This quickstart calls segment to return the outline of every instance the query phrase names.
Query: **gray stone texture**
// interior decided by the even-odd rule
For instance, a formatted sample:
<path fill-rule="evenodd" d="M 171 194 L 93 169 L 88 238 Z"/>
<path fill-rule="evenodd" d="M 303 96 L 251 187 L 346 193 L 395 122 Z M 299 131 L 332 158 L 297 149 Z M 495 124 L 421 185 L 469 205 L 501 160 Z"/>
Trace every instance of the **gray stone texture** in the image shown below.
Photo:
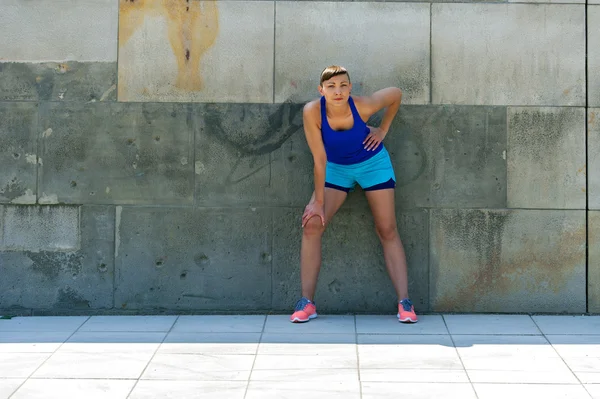
<path fill-rule="evenodd" d="M 118 3 L 114 0 L 36 0 L 35 2 L 18 0 L 0 0 L 0 35 L 3 39 L 0 43 L 1 62 L 8 61 L 80 61 L 116 61 L 117 51 Z"/>
<path fill-rule="evenodd" d="M 119 78 L 118 101 L 246 102 L 271 103 L 273 99 L 274 2 L 242 1 L 140 2 L 125 2 L 120 2 L 119 25 Z"/>
<path fill-rule="evenodd" d="M 579 5 L 507 4 L 432 4 L 432 103 L 476 104 L 489 105 L 530 105 L 585 106 L 585 8 Z"/>
<path fill-rule="evenodd" d="M 509 208 L 585 209 L 586 201 L 585 108 L 564 108 L 512 107 L 508 110 L 507 195 Z"/>
<path fill-rule="evenodd" d="M 600 313 L 600 211 L 589 211 L 587 215 L 588 217 L 588 262 L 588 311 L 591 313 Z"/>
<path fill-rule="evenodd" d="M 5 212 L 10 222 L 11 234 L 22 233 L 26 229 L 33 237 L 21 237 L 36 250 L 10 251 L 0 252 L 0 297 L 0 310 L 44 309 L 62 313 L 78 310 L 106 309 L 112 307 L 114 259 L 114 208 L 97 206 L 71 207 L 20 207 L 5 205 Z M 42 247 L 57 247 L 64 235 L 70 233 L 81 237 L 81 249 L 62 252 L 46 249 Z M 54 222 L 56 227 L 35 225 L 30 224 L 32 219 L 47 222 Z M 81 214 L 79 234 L 78 224 L 71 226 L 73 219 L 79 221 L 79 211 Z M 31 242 L 35 239 L 55 244 L 46 246 L 44 242 Z M 14 226 L 20 220 L 23 226 Z M 43 217 L 28 217 L 38 214 Z M 62 219 L 68 219 L 64 224 Z"/>
<path fill-rule="evenodd" d="M 397 310 L 397 296 L 387 273 L 380 242 L 375 232 L 373 219 L 369 210 L 349 209 L 343 205 L 340 211 L 334 217 L 324 234 L 322 251 L 323 259 L 315 299 L 319 312 L 362 312 L 395 314 Z M 287 312 L 293 309 L 294 304 L 301 297 L 300 282 L 300 250 L 302 237 L 301 218 L 303 208 L 281 208 L 275 210 L 273 233 L 273 309 Z M 397 211 L 397 223 L 408 261 L 409 293 L 418 311 L 425 311 L 429 309 L 428 276 L 428 211 L 422 210 L 404 212 Z"/>
<path fill-rule="evenodd" d="M 368 94 L 388 86 L 399 86 L 404 92 L 403 102 L 411 104 L 428 104 L 430 97 L 430 5 L 426 3 L 352 3 L 311 1 L 307 2 L 276 2 L 275 79 L 275 102 L 305 102 L 319 96 L 317 89 L 321 72 L 326 67 L 333 64 L 345 66 L 349 71 L 355 95 Z M 299 25 L 289 21 L 303 21 Z"/>
<path fill-rule="evenodd" d="M 244 205 L 265 206 L 265 204 L 287 204 L 298 201 L 296 197 L 301 192 L 303 200 L 309 200 L 312 190 L 312 179 L 308 175 L 312 173 L 312 157 L 307 145 L 302 126 L 302 105 L 289 104 L 205 104 L 197 108 L 199 127 L 196 134 L 195 183 L 196 203 L 203 206 Z"/>
<path fill-rule="evenodd" d="M 588 186 L 587 190 L 588 200 L 588 209 L 600 210 L 600 108 L 593 108 L 588 110 L 588 136 L 587 143 L 588 165 L 587 169 L 588 177 Z"/>
<path fill-rule="evenodd" d="M 403 106 L 396 117 L 384 142 L 391 156 L 395 169 L 397 184 L 398 205 L 404 207 L 504 207 L 506 203 L 506 163 L 504 157 L 506 149 L 506 111 L 504 107 L 430 106 Z M 378 125 L 377 116 L 372 119 L 373 125 Z"/>
<path fill-rule="evenodd" d="M 89 204 L 128 204 L 191 204 L 193 196 L 194 163 L 193 130 L 194 111 L 192 105 L 176 104 L 131 104 L 98 102 L 88 104 L 48 103 L 41 112 L 41 129 L 44 133 L 41 140 L 41 156 L 44 164 L 40 165 L 39 184 L 40 195 L 49 202 Z"/>
<path fill-rule="evenodd" d="M 539 3 L 560 4 L 585 4 L 587 0 L 528 0 L 524 1 L 516 0 L 508 0 L 508 3 Z"/>
<path fill-rule="evenodd" d="M 301 105 L 285 103 L 277 105 L 241 104 L 207 104 L 197 108 L 199 125 L 196 135 L 196 156 L 195 160 L 196 204 L 204 206 L 263 206 L 267 205 L 304 206 L 310 198 L 313 188 L 313 160 L 304 135 Z M 398 204 L 404 208 L 439 206 L 500 207 L 506 206 L 506 109 L 502 107 L 424 106 L 402 106 L 384 142 L 391 155 L 396 174 Z M 364 197 L 354 197 L 349 201 L 351 207 L 366 208 Z M 368 123 L 379 125 L 381 117 L 378 113 Z"/>
<path fill-rule="evenodd" d="M 54 207 L 44 206 L 40 207 L 26 206 L 5 207 L 3 218 L 4 239 L 0 244 L 0 250 L 41 252 L 42 251 L 57 251 L 68 252 L 75 251 L 80 248 L 79 223 L 79 209 L 75 207 L 64 206 Z"/>
<path fill-rule="evenodd" d="M 440 209 L 431 211 L 430 282 L 431 307 L 433 311 L 474 312 L 576 312 L 586 312 L 586 221 L 585 211 L 517 210 L 492 210 Z"/>
<path fill-rule="evenodd" d="M 37 104 L 14 103 L 0 103 L 0 203 L 23 203 L 32 204 L 36 202 L 37 150 L 38 110 Z"/>
<path fill-rule="evenodd" d="M 117 227 L 115 309 L 163 309 L 253 310 L 268 309 L 271 303 L 272 233 L 272 211 L 268 209 L 222 209 L 144 208 L 125 207 L 117 209 Z"/>
<path fill-rule="evenodd" d="M 0 63 L 0 101 L 78 101 L 82 102 L 95 101 L 116 101 L 116 62 L 91 62 L 87 63 L 75 62 L 65 62 L 63 63 Z"/>
<path fill-rule="evenodd" d="M 0 314 L 123 314 L 177 312 L 290 312 L 300 293 L 301 214 L 313 190 L 313 160 L 303 132 L 302 106 L 318 96 L 318 74 L 330 63 L 349 67 L 354 95 L 366 95 L 385 87 L 398 85 L 404 92 L 403 103 L 384 142 L 391 156 L 397 178 L 396 197 L 397 224 L 408 256 L 410 292 L 418 312 L 585 312 L 600 312 L 600 227 L 600 77 L 600 1 L 562 0 L 301 1 L 41 0 L 0 0 L 0 223 Z M 396 296 L 389 278 L 365 193 L 357 186 L 325 233 L 321 276 L 316 298 L 320 313 L 395 313 Z M 382 111 L 368 121 L 378 127 Z"/>
<path fill-rule="evenodd" d="M 588 102 L 588 107 L 600 107 L 600 5 L 587 5 L 587 16 L 588 22 L 587 37 L 588 45 L 587 62 L 588 72 L 587 76 Z M 590 1 L 589 4 L 600 4 L 600 0 L 594 2 Z"/>

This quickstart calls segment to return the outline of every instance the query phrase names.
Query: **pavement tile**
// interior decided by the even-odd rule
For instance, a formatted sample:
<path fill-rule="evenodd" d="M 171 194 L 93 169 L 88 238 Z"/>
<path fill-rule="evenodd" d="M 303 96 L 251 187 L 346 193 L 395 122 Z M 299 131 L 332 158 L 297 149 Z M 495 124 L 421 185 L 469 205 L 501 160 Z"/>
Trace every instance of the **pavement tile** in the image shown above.
<path fill-rule="evenodd" d="M 593 399 L 600 399 L 600 384 L 584 384 L 585 389 L 586 389 Z"/>
<path fill-rule="evenodd" d="M 512 397 L 570 398 L 600 398 L 600 318 L 582 316 L 466 315 L 425 315 L 414 325 L 400 324 L 394 317 L 371 315 L 344 316 L 323 315 L 307 324 L 291 324 L 287 315 L 248 316 L 104 316 L 82 317 L 23 317 L 0 321 L 0 398 L 128 398 L 143 398 L 307 398 L 362 398 L 377 398 L 397 397 L 399 393 L 410 398 L 454 397 L 487 399 Z M 293 382 L 303 381 L 307 388 L 299 391 Z"/>
<path fill-rule="evenodd" d="M 29 317 L 17 317 L 10 319 L 0 319 L 0 331 L 38 332 L 73 332 L 79 328 L 90 317 L 86 316 L 33 316 Z"/>
<path fill-rule="evenodd" d="M 443 316 L 448 328 L 450 334 L 510 334 L 514 335 L 525 334 L 540 335 L 541 333 L 529 315 L 487 315 L 469 314 L 467 315 L 445 315 Z"/>
<path fill-rule="evenodd" d="M 354 316 L 336 315 L 319 315 L 318 318 L 306 323 L 290 323 L 288 315 L 268 315 L 264 331 L 266 333 L 286 333 L 305 334 L 309 333 L 328 334 L 355 334 L 355 323 Z"/>
<path fill-rule="evenodd" d="M 50 357 L 33 375 L 34 378 L 77 378 L 88 379 L 92 378 L 109 379 L 119 378 L 126 379 L 139 378 L 144 368 L 148 363 L 153 354 L 149 352 L 135 353 L 120 353 L 116 352 L 100 353 L 63 353 L 57 352 Z"/>
<path fill-rule="evenodd" d="M 471 384 L 455 383 L 438 383 L 434 384 L 420 383 L 381 382 L 362 382 L 362 399 L 396 399 L 399 397 L 404 397 L 414 399 L 430 399 L 449 398 L 472 399 L 477 399 Z"/>
<path fill-rule="evenodd" d="M 52 353 L 64 342 L 72 335 L 72 332 L 26 332 L 6 331 L 0 333 L 0 353 L 5 353 L 9 352 L 16 353 L 22 353 L 26 352 L 33 353 Z"/>
<path fill-rule="evenodd" d="M 315 355 L 319 356 L 324 355 L 335 355 L 356 356 L 356 334 L 288 334 L 264 333 L 262 337 L 258 350 L 258 355 Z"/>
<path fill-rule="evenodd" d="M 579 383 L 575 376 L 560 359 L 524 360 L 522 359 L 518 362 L 508 359 L 498 359 L 491 358 L 486 361 L 482 359 L 478 361 L 463 361 L 468 375 L 472 383 L 506 383 L 553 384 L 575 384 Z"/>
<path fill-rule="evenodd" d="M 303 381 L 304 383 L 321 382 L 329 381 L 334 382 L 359 381 L 359 374 L 357 368 L 350 368 L 342 369 L 338 368 L 324 369 L 318 369 L 318 371 L 308 368 L 300 369 L 286 369 L 282 370 L 276 369 L 267 369 L 263 370 L 253 369 L 250 380 L 253 381 Z"/>
<path fill-rule="evenodd" d="M 460 359 L 449 335 L 358 335 L 358 351 L 361 369 L 422 369 L 463 370 Z"/>
<path fill-rule="evenodd" d="M 458 335 L 452 337 L 455 345 L 461 358 L 489 358 L 498 356 L 504 358 L 508 356 L 512 358 L 527 357 L 541 357 L 558 358 L 559 356 L 544 336 L 539 336 L 489 335 Z"/>
<path fill-rule="evenodd" d="M 362 334 L 432 334 L 436 335 L 443 334 L 448 334 L 448 330 L 441 315 L 420 315 L 418 323 L 410 324 L 400 323 L 394 315 L 390 316 L 370 315 L 356 315 L 356 321 L 357 333 Z"/>
<path fill-rule="evenodd" d="M 200 316 L 180 316 L 174 326 L 172 332 L 205 332 L 203 333 L 218 332 L 238 333 L 247 332 L 262 332 L 266 316 L 258 315 L 204 315 Z"/>
<path fill-rule="evenodd" d="M 237 381 L 248 381 L 255 355 L 226 355 L 182 354 L 156 354 L 148 366 L 141 378 L 151 380 L 189 380 L 204 381 L 209 380 L 216 381 L 220 380 Z"/>
<path fill-rule="evenodd" d="M 79 399 L 83 398 L 88 399 L 126 399 L 128 395 L 135 383 L 135 380 L 115 380 L 93 379 L 29 379 L 25 383 L 10 399 Z"/>
<path fill-rule="evenodd" d="M 246 390 L 247 382 L 243 381 L 164 381 L 140 380 L 127 399 L 153 399 L 157 398 L 166 399 L 205 399 L 209 398 L 214 399 L 243 399 Z"/>
<path fill-rule="evenodd" d="M 3 378 L 28 378 L 42 363 L 52 355 L 45 353 L 0 353 L 0 375 Z"/>
<path fill-rule="evenodd" d="M 470 383 L 466 371 L 455 369 L 426 369 L 422 368 L 416 369 L 395 369 L 391 368 L 381 369 L 370 369 L 360 368 L 360 380 L 363 382 L 393 382 L 398 383 L 402 382 L 411 383 Z"/>
<path fill-rule="evenodd" d="M 9 398 L 12 393 L 26 380 L 22 379 L 16 379 L 0 378 L 0 399 L 5 399 Z"/>
<path fill-rule="evenodd" d="M 93 316 L 78 330 L 81 332 L 103 331 L 124 332 L 168 332 L 176 321 L 177 316 Z"/>
<path fill-rule="evenodd" d="M 58 353 L 106 353 L 110 352 L 123 353 L 154 353 L 167 334 L 163 332 L 155 333 L 133 332 L 117 332 L 108 331 L 104 332 L 79 332 L 74 334 L 59 348 Z"/>
<path fill-rule="evenodd" d="M 360 386 L 358 381 L 330 382 L 312 382 L 309 387 L 302 389 L 298 389 L 296 384 L 291 384 L 287 381 L 283 382 L 271 381 L 250 381 L 247 392 L 246 399 L 305 399 L 309 397 L 312 399 L 360 399 Z"/>
<path fill-rule="evenodd" d="M 479 399 L 494 399 L 517 398 L 532 398 L 555 399 L 589 399 L 590 397 L 582 385 L 539 384 L 479 384 L 475 383 L 474 387 Z"/>
<path fill-rule="evenodd" d="M 239 355 L 241 354 L 252 355 L 256 354 L 259 343 L 261 337 L 261 333 L 185 333 L 171 332 L 167 336 L 164 342 L 159 348 L 157 353 L 164 354 L 220 354 Z"/>
<path fill-rule="evenodd" d="M 284 355 L 257 355 L 253 370 L 267 370 L 302 369 L 306 368 L 315 370 L 316 369 L 349 368 L 358 368 L 356 352 L 352 354 L 326 355 L 312 356 Z"/>
<path fill-rule="evenodd" d="M 453 339 L 464 366 L 472 382 L 491 383 L 560 383 L 566 384 L 577 383 L 577 380 L 561 358 L 543 336 L 527 335 L 455 335 Z"/>
<path fill-rule="evenodd" d="M 600 357 L 600 335 L 546 335 L 546 337 L 561 357 L 586 357 L 591 356 L 596 357 Z"/>
<path fill-rule="evenodd" d="M 566 315 L 562 316 L 552 315 L 543 315 L 541 316 L 532 316 L 532 318 L 541 330 L 543 334 L 561 334 L 584 335 L 600 335 L 600 316 L 570 316 Z"/>

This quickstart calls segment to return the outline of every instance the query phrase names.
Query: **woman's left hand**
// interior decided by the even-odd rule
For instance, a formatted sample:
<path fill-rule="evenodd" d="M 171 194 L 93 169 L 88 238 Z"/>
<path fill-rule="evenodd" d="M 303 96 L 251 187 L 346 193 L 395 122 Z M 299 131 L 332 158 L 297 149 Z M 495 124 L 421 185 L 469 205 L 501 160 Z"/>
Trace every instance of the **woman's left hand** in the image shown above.
<path fill-rule="evenodd" d="M 363 142 L 365 146 L 364 148 L 368 150 L 375 150 L 383 140 L 388 133 L 377 127 L 368 126 L 370 132 Z"/>

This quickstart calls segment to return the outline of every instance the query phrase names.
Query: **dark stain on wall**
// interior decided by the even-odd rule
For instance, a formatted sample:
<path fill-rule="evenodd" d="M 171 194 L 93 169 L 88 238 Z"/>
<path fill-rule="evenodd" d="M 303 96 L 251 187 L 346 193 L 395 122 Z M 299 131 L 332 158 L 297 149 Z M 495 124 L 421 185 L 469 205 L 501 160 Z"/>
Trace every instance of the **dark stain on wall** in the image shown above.
<path fill-rule="evenodd" d="M 537 162 L 546 163 L 555 156 L 559 156 L 560 146 L 561 140 L 565 134 L 573 126 L 577 124 L 577 121 L 573 120 L 573 111 L 569 108 L 558 108 L 557 111 L 549 112 L 544 112 L 533 109 L 522 109 L 510 115 L 509 128 L 512 133 L 510 137 L 513 146 L 518 150 L 523 151 L 520 147 L 526 149 L 527 153 Z M 581 119 L 582 126 L 585 119 Z"/>
<path fill-rule="evenodd" d="M 213 137 L 239 152 L 241 156 L 253 156 L 267 154 L 281 147 L 284 142 L 302 127 L 302 114 L 303 104 L 282 103 L 278 105 L 240 104 L 207 104 L 203 110 L 202 117 L 207 127 L 205 131 Z"/>
<path fill-rule="evenodd" d="M 544 253 L 539 251 L 540 245 L 544 245 L 544 232 L 541 236 L 531 237 L 524 230 L 520 237 L 506 236 L 516 228 L 506 231 L 508 223 L 520 214 L 513 211 L 504 211 L 449 210 L 438 213 L 436 248 L 441 249 L 438 268 L 433 269 L 434 275 L 432 281 L 438 284 L 444 284 L 440 279 L 440 269 L 445 269 L 444 274 L 453 272 L 441 264 L 459 265 L 463 258 L 459 253 L 476 254 L 475 264 L 456 271 L 460 276 L 457 285 L 436 298 L 435 311 L 481 311 L 481 299 L 488 298 L 491 292 L 501 298 L 518 294 L 524 285 L 531 294 L 543 290 L 546 295 L 563 293 L 569 280 L 578 274 L 577 268 L 585 262 L 585 251 L 581 249 L 585 242 L 585 224 L 579 228 L 565 227 L 565 222 L 560 216 L 538 222 L 543 231 L 554 231 L 562 229 L 559 240 L 555 232 L 547 238 L 547 245 L 555 242 L 559 245 L 550 245 Z M 491 306 L 501 307 L 495 301 L 493 305 L 482 305 L 490 312 Z M 509 238 L 510 242 L 503 243 L 503 238 Z M 516 290 L 514 278 L 518 280 Z"/>
<path fill-rule="evenodd" d="M 63 289 L 59 289 L 58 294 L 58 299 L 54 306 L 56 308 L 82 309 L 90 308 L 90 302 L 87 300 L 76 291 L 68 286 Z"/>
<path fill-rule="evenodd" d="M 32 270 L 45 276 L 50 279 L 55 279 L 65 272 L 71 274 L 73 278 L 77 278 L 82 270 L 82 267 L 84 255 L 80 253 L 49 252 L 47 251 L 37 253 L 28 251 L 24 253 L 33 262 L 32 266 Z"/>

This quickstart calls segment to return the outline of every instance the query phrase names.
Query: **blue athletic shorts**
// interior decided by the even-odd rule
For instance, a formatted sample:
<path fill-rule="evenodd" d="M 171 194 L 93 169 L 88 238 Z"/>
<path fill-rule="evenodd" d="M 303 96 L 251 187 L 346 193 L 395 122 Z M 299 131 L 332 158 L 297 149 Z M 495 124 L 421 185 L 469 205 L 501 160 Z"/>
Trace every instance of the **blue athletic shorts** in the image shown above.
<path fill-rule="evenodd" d="M 389 188 L 395 188 L 395 175 L 389 154 L 385 147 L 374 156 L 367 160 L 356 164 L 347 165 L 343 165 L 327 162 L 326 167 L 326 178 L 325 187 L 329 187 L 335 189 L 347 192 L 353 190 L 357 182 L 364 191 L 370 191 Z"/>

